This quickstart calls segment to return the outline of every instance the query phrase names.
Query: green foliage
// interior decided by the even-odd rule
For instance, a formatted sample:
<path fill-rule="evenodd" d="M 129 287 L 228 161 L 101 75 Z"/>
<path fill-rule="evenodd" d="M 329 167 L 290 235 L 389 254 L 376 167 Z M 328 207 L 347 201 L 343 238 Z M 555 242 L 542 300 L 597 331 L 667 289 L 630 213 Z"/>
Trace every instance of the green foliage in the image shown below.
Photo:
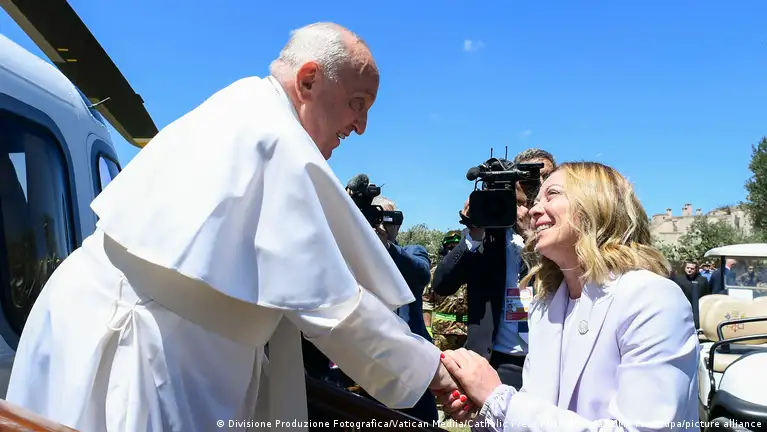
<path fill-rule="evenodd" d="M 655 238 L 653 246 L 661 252 L 669 261 L 673 267 L 677 267 L 680 263 L 680 254 L 677 250 L 678 247 L 666 244 L 656 239 Z"/>
<path fill-rule="evenodd" d="M 760 237 L 764 237 L 767 232 L 767 137 L 762 137 L 761 141 L 756 145 L 752 145 L 752 156 L 749 165 L 749 169 L 752 173 L 752 177 L 746 182 L 745 187 L 748 194 L 745 205 L 755 231 L 760 233 Z"/>
<path fill-rule="evenodd" d="M 684 260 L 691 259 L 699 262 L 704 260 L 704 253 L 713 248 L 733 244 L 750 243 L 758 240 L 722 220 L 713 220 L 703 216 L 697 216 L 691 224 L 688 230 L 679 240 L 677 245 L 673 246 L 659 242 L 655 245 L 674 266 L 681 264 Z"/>
<path fill-rule="evenodd" d="M 427 250 L 432 258 L 432 264 L 436 263 L 436 257 L 443 238 L 446 233 L 436 229 L 429 229 L 426 224 L 418 224 L 413 226 L 409 229 L 404 231 L 400 231 L 397 237 L 398 243 L 403 246 L 415 244 L 424 246 Z"/>

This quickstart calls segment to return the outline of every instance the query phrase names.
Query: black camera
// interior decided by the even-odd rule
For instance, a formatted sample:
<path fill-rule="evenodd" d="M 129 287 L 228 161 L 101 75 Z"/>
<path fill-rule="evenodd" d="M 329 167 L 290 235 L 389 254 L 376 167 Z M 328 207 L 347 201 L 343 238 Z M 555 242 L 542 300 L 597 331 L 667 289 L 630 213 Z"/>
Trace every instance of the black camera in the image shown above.
<path fill-rule="evenodd" d="M 491 158 L 484 163 L 476 167 L 471 167 L 467 173 L 467 180 L 475 182 L 475 189 L 469 196 L 469 218 L 462 217 L 461 223 L 470 227 L 485 228 L 513 228 L 516 224 L 517 215 L 516 182 L 522 183 L 523 189 L 537 196 L 537 190 L 540 186 L 540 172 L 545 167 L 543 163 L 514 164 L 505 159 Z M 483 182 L 481 188 L 477 188 L 479 181 Z"/>
<path fill-rule="evenodd" d="M 348 181 L 346 188 L 349 192 L 352 199 L 363 215 L 372 227 L 376 227 L 380 225 L 402 225 L 404 217 L 401 211 L 386 211 L 379 205 L 372 204 L 373 199 L 381 194 L 381 187 L 374 184 L 370 184 L 368 176 L 364 174 L 358 174 Z"/>

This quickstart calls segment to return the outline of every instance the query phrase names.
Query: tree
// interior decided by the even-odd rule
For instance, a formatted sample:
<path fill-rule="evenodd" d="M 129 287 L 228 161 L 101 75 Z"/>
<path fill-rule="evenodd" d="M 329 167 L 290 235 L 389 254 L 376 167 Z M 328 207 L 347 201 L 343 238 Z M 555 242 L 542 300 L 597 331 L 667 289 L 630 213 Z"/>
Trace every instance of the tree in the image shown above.
<path fill-rule="evenodd" d="M 755 231 L 763 238 L 767 232 L 767 137 L 762 137 L 761 141 L 756 145 L 752 145 L 752 154 L 749 169 L 752 173 L 752 177 L 746 182 L 745 187 L 748 193 L 745 205 Z"/>
<path fill-rule="evenodd" d="M 743 231 L 736 228 L 724 220 L 713 220 L 704 216 L 697 216 L 675 246 L 657 243 L 656 246 L 672 264 L 678 264 L 685 260 L 703 261 L 705 252 L 713 248 L 732 244 L 749 243 L 754 241 L 753 237 L 748 235 Z"/>
<path fill-rule="evenodd" d="M 654 247 L 660 251 L 666 258 L 671 263 L 672 267 L 676 267 L 681 259 L 678 250 L 678 246 L 670 245 L 666 244 L 661 241 L 654 239 Z"/>
<path fill-rule="evenodd" d="M 429 229 L 426 224 L 418 224 L 413 226 L 409 229 L 404 231 L 400 231 L 397 237 L 398 243 L 403 246 L 416 244 L 424 246 L 427 250 L 432 258 L 433 264 L 435 260 L 445 233 L 436 229 Z"/>

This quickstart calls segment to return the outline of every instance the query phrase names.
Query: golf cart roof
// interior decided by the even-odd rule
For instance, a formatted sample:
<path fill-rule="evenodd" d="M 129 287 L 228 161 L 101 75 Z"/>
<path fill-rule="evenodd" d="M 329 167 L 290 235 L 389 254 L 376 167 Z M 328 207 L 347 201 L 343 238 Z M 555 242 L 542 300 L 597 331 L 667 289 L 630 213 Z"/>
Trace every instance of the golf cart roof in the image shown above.
<path fill-rule="evenodd" d="M 767 243 L 753 243 L 749 244 L 740 244 L 717 247 L 710 250 L 705 253 L 704 257 L 767 257 Z"/>

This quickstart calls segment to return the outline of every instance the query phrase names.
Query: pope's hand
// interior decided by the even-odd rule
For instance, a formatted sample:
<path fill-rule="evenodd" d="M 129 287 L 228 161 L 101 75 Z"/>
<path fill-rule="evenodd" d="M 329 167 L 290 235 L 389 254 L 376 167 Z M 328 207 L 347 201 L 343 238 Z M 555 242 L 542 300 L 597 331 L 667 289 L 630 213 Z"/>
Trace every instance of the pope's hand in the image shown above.
<path fill-rule="evenodd" d="M 440 363 L 434 376 L 428 388 L 435 394 L 441 394 L 450 392 L 457 389 L 458 387 L 456 383 L 445 367 Z"/>

